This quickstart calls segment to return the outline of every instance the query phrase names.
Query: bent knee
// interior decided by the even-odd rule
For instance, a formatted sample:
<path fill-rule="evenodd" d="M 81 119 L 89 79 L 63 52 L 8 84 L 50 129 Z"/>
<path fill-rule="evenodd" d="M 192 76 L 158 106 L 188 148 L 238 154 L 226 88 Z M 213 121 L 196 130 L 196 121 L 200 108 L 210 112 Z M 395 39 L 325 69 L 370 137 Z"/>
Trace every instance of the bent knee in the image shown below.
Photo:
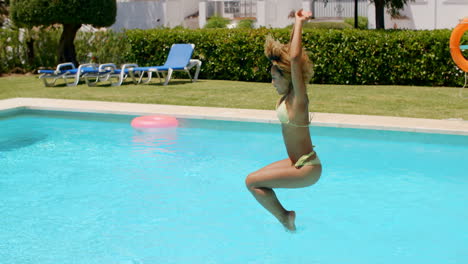
<path fill-rule="evenodd" d="M 256 182 L 255 177 L 256 179 L 255 174 L 256 173 L 251 173 L 246 177 L 245 182 L 245 184 L 248 189 L 251 190 L 254 188 L 259 187 L 255 185 Z"/>
<path fill-rule="evenodd" d="M 315 184 L 320 179 L 322 172 L 322 168 L 321 166 L 317 166 L 316 168 L 315 166 L 313 173 L 310 175 L 309 176 L 307 180 L 309 186 Z"/>
<path fill-rule="evenodd" d="M 317 183 L 320 178 L 320 174 L 316 175 L 311 176 L 313 177 L 309 177 L 308 182 L 309 187 L 311 185 L 315 185 L 313 184 Z"/>

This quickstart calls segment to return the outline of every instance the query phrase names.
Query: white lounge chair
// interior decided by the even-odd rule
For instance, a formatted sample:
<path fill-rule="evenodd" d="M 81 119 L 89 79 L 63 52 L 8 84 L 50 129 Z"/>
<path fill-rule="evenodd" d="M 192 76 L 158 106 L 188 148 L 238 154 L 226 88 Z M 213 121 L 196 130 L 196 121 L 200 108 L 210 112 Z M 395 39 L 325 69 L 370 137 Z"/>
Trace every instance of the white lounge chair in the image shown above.
<path fill-rule="evenodd" d="M 86 72 L 83 76 L 88 86 L 96 86 L 98 82 L 106 81 L 110 82 L 111 86 L 120 86 L 127 77 L 128 77 L 131 70 L 132 69 L 139 66 L 136 64 L 124 64 L 121 69 L 118 69 L 116 65 L 112 63 L 108 63 L 104 64 L 100 64 L 98 68 L 91 71 Z M 138 83 L 137 82 L 134 77 L 134 83 Z M 112 80 L 115 79 L 115 81 Z"/>
<path fill-rule="evenodd" d="M 38 70 L 38 73 L 40 73 L 39 79 L 42 79 L 46 87 L 53 87 L 58 79 L 63 79 L 67 86 L 76 86 L 79 82 L 81 78 L 85 73 L 93 71 L 97 68 L 97 64 L 83 64 L 76 68 L 73 63 L 62 63 L 57 66 L 56 70 Z M 67 79 L 72 79 L 71 83 Z M 47 80 L 52 79 L 52 82 Z"/>

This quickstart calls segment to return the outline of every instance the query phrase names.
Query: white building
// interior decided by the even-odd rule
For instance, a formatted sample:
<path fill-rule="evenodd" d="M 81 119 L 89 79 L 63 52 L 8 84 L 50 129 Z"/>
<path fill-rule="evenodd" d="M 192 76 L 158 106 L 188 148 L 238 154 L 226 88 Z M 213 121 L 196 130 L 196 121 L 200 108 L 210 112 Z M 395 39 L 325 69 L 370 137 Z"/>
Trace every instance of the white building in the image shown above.
<path fill-rule="evenodd" d="M 313 1 L 294 0 L 236 0 L 201 0 L 199 6 L 200 13 L 199 20 L 199 26 L 202 27 L 206 24 L 206 18 L 211 16 L 213 12 L 224 17 L 233 18 L 251 18 L 256 20 L 257 27 L 261 26 L 272 27 L 284 27 L 294 22 L 287 17 L 292 10 L 297 10 L 302 8 L 310 11 L 311 3 Z"/>
<path fill-rule="evenodd" d="M 337 20 L 354 16 L 354 0 L 330 0 L 326 3 L 321 0 L 116 0 L 118 5 L 116 22 L 111 28 L 115 30 L 138 28 L 144 29 L 162 27 L 171 27 L 181 26 L 191 28 L 203 27 L 210 16 L 218 15 L 235 20 L 246 18 L 255 19 L 257 27 L 263 26 L 277 28 L 281 28 L 294 23 L 288 17 L 289 13 L 300 8 L 313 11 L 316 18 Z M 401 13 L 400 18 L 392 18 L 386 13 L 385 20 L 385 28 L 430 29 L 452 28 L 458 24 L 458 20 L 468 15 L 468 0 L 417 0 L 408 3 Z M 359 0 L 359 16 L 368 16 L 369 28 L 375 28 L 375 7 L 367 0 Z"/>
<path fill-rule="evenodd" d="M 417 0 L 408 3 L 400 13 L 401 17 L 399 18 L 391 18 L 387 12 L 385 16 L 385 28 L 425 29 L 450 29 L 456 26 L 462 18 L 468 16 L 468 0 Z M 375 7 L 373 4 L 369 4 L 368 12 L 369 28 L 375 28 Z"/>
<path fill-rule="evenodd" d="M 146 29 L 162 27 L 188 26 L 183 23 L 187 20 L 186 18 L 197 14 L 198 10 L 199 0 L 117 0 L 117 15 L 115 24 L 110 27 L 111 29 L 120 30 L 124 28 L 129 29 L 139 28 L 140 29 Z"/>

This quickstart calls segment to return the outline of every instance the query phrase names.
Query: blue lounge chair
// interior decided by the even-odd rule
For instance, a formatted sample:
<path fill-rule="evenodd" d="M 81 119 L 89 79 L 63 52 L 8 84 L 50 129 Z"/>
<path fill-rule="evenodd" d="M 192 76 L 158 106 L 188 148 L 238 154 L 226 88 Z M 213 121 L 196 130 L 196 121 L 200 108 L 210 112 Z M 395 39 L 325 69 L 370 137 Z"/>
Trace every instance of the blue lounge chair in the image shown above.
<path fill-rule="evenodd" d="M 85 73 L 95 71 L 98 65 L 94 64 L 83 64 L 76 68 L 73 63 L 62 63 L 57 66 L 56 70 L 38 70 L 38 73 L 40 73 L 39 79 L 43 79 L 45 86 L 49 87 L 54 86 L 56 81 L 59 79 L 63 79 L 67 86 L 76 86 L 79 82 L 81 78 Z M 68 79 L 73 79 L 70 83 Z M 52 79 L 52 81 L 48 81 L 48 79 Z"/>
<path fill-rule="evenodd" d="M 101 64 L 98 68 L 91 71 L 87 71 L 83 76 L 88 86 L 96 86 L 98 82 L 106 81 L 110 82 L 111 86 L 120 86 L 123 82 L 129 75 L 132 69 L 139 66 L 136 64 L 124 64 L 121 69 L 118 69 L 116 65 L 112 63 L 107 63 L 105 64 Z M 134 77 L 132 82 L 137 83 Z M 113 82 L 113 80 L 114 79 L 117 81 Z"/>
<path fill-rule="evenodd" d="M 192 82 L 197 81 L 202 62 L 197 59 L 191 59 L 195 46 L 194 44 L 174 44 L 172 45 L 165 63 L 161 66 L 140 67 L 136 67 L 130 70 L 133 79 L 136 72 L 140 77 L 137 83 L 148 83 L 151 81 L 153 73 L 156 73 L 161 83 L 161 77 L 160 72 L 165 80 L 163 85 L 167 85 L 171 78 L 173 71 L 185 71 L 189 76 Z M 196 69 L 193 80 L 190 73 L 190 69 L 196 66 Z M 147 80 L 143 81 L 143 77 L 146 73 L 147 77 Z"/>

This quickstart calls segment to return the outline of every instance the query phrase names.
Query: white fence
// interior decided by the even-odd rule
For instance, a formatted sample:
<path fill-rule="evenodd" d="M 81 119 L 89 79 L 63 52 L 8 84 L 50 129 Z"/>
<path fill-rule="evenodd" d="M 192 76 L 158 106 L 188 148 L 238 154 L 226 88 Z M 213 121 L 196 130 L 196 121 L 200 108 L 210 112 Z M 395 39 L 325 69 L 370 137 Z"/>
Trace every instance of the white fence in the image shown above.
<path fill-rule="evenodd" d="M 354 17 L 355 11 L 355 0 L 329 0 L 326 2 L 321 0 L 319 1 L 313 1 L 311 9 L 313 13 L 315 18 L 343 18 Z M 358 16 L 367 17 L 368 9 L 368 0 L 358 0 Z"/>

